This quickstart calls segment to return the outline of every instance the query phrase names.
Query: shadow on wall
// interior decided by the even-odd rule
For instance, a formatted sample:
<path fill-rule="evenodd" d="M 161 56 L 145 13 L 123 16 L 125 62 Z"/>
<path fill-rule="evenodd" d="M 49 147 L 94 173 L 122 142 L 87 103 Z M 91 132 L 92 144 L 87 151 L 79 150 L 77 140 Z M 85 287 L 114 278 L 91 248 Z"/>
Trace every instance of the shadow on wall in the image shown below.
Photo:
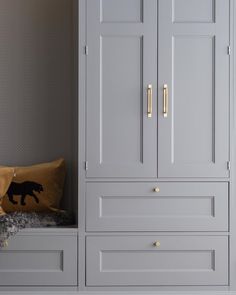
<path fill-rule="evenodd" d="M 0 165 L 25 165 L 52 160 L 62 156 L 66 159 L 69 177 L 73 160 L 73 140 L 76 141 L 73 112 L 75 109 L 73 88 L 73 0 L 0 0 L 0 132 L 1 143 L 0 154 Z M 70 189 L 71 185 L 67 183 L 67 194 L 71 193 Z"/>

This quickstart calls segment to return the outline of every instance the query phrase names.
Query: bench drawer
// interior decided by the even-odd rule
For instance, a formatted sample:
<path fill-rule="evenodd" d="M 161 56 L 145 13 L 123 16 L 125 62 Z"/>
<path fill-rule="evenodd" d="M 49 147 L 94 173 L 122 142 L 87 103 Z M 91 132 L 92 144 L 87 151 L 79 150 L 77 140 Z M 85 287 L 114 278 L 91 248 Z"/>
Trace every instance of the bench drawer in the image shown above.
<path fill-rule="evenodd" d="M 224 236 L 157 236 L 117 236 L 87 237 L 86 248 L 86 282 L 87 286 L 141 286 L 154 285 L 158 286 L 185 285 L 228 285 L 228 237 Z M 156 241 L 158 246 L 153 246 Z"/>
<path fill-rule="evenodd" d="M 228 183 L 204 182 L 165 182 L 159 183 L 155 182 L 139 183 L 101 182 L 103 183 L 88 183 L 86 190 L 86 227 L 87 231 L 228 231 Z M 154 191 L 155 188 L 160 191 Z"/>
<path fill-rule="evenodd" d="M 45 286 L 49 285 L 53 286 L 66 285 L 77 285 L 77 235 L 72 236 L 68 235 L 63 236 L 59 235 L 40 234 L 34 235 L 24 235 L 20 234 L 9 240 L 9 246 L 0 251 L 0 285 L 18 286 L 31 285 L 39 286 L 41 285 Z"/>

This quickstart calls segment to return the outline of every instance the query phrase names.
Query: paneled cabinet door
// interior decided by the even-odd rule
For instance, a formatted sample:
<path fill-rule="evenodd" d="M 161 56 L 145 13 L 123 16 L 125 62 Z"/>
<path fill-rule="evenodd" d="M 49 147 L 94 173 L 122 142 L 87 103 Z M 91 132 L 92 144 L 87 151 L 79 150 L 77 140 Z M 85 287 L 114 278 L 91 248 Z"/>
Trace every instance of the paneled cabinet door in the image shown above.
<path fill-rule="evenodd" d="M 229 158 L 229 62 L 230 58 L 228 54 L 229 38 L 229 0 L 159 0 L 159 39 L 158 44 L 159 50 L 158 77 L 159 81 L 158 90 L 159 99 L 158 104 L 158 177 L 228 177 L 227 162 Z"/>
<path fill-rule="evenodd" d="M 88 163 L 87 177 L 157 177 L 157 95 L 156 91 L 157 85 L 157 0 L 87 0 L 87 38 L 88 54 L 86 59 L 86 156 Z"/>

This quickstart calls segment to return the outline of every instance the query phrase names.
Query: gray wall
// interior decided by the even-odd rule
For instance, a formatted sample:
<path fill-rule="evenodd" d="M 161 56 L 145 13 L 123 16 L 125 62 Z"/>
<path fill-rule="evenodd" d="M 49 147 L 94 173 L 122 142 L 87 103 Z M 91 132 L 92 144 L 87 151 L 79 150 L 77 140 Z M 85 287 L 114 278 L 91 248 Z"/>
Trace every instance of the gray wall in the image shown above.
<path fill-rule="evenodd" d="M 75 43 L 74 39 L 73 0 L 0 0 L 0 144 L 0 165 L 25 165 L 52 160 L 62 156 L 66 158 L 68 171 L 64 202 L 63 206 L 71 207 L 72 197 L 76 193 L 73 189 L 73 182 L 72 171 L 76 171 L 76 144 L 77 138 L 76 121 L 75 78 L 74 57 Z"/>

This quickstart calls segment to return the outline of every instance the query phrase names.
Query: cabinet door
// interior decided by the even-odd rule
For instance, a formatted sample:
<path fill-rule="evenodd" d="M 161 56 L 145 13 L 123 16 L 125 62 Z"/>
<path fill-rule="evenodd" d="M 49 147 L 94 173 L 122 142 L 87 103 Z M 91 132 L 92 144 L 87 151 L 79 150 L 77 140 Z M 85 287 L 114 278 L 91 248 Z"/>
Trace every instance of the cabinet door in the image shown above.
<path fill-rule="evenodd" d="M 158 67 L 159 79 L 158 92 L 159 96 L 158 109 L 158 134 L 159 139 L 158 164 L 158 177 L 228 177 L 227 162 L 229 158 L 229 56 L 227 51 L 229 43 L 229 0 L 159 0 L 159 62 Z M 166 115 L 164 114 L 165 98 L 168 109 Z M 165 92 L 165 83 L 168 87 Z"/>
<path fill-rule="evenodd" d="M 86 107 L 86 128 L 87 132 L 86 145 L 86 155 L 88 163 L 87 177 L 157 177 L 157 171 L 157 95 L 156 91 L 157 85 L 157 0 L 87 0 L 87 42 L 88 48 L 86 78 Z M 152 116 L 148 117 L 148 84 L 152 84 L 152 103 L 150 95 L 149 102 L 152 106 Z"/>

